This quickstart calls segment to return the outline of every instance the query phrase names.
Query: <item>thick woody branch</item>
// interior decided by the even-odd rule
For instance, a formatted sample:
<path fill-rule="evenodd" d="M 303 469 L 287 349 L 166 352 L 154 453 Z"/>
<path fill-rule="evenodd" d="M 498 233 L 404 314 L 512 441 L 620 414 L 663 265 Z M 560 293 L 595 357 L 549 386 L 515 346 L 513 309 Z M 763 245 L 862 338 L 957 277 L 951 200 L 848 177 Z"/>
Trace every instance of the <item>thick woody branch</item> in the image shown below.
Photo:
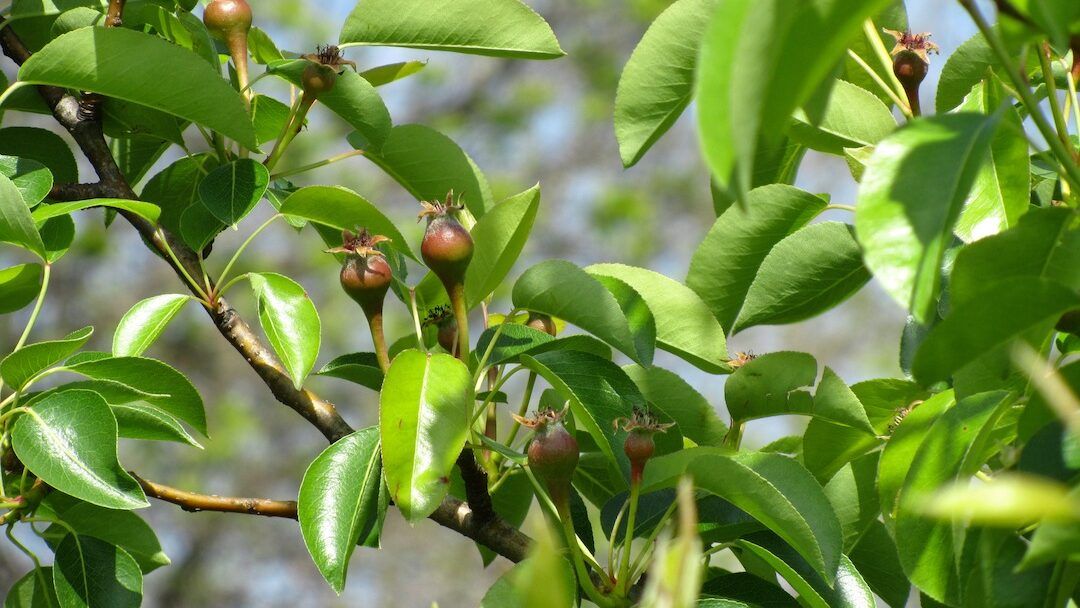
<path fill-rule="evenodd" d="M 333 404 L 322 399 L 310 390 L 296 388 L 276 356 L 224 298 L 216 297 L 207 311 L 221 334 L 240 353 L 268 387 L 277 400 L 300 414 L 332 443 L 354 431 L 337 412 Z M 98 183 L 60 186 L 53 191 L 57 199 L 80 200 L 103 197 L 138 199 L 113 157 L 104 136 L 98 114 L 99 97 L 89 95 L 79 100 L 60 87 L 39 86 L 38 90 L 56 119 L 71 135 L 98 175 Z M 463 466 L 471 508 L 468 504 L 448 497 L 430 517 L 438 523 L 471 538 L 513 561 L 523 560 L 529 541 L 528 537 L 499 518 L 491 507 L 483 472 L 472 462 Z M 122 211 L 121 215 L 136 229 L 152 249 L 167 261 L 179 275 L 203 277 L 200 256 L 174 235 L 136 215 Z M 0 17 L 0 44 L 5 54 L 20 65 L 30 57 L 30 52 L 10 27 Z M 211 497 L 220 500 L 237 500 L 236 505 L 245 506 L 248 499 L 226 499 Z M 123 3 L 113 1 L 109 7 L 121 9 Z M 171 250 L 176 259 L 176 263 L 166 253 Z M 206 285 L 207 291 L 212 293 L 214 285 Z M 280 501 L 269 501 L 269 504 L 280 506 Z M 200 496 L 182 493 L 190 497 Z"/>

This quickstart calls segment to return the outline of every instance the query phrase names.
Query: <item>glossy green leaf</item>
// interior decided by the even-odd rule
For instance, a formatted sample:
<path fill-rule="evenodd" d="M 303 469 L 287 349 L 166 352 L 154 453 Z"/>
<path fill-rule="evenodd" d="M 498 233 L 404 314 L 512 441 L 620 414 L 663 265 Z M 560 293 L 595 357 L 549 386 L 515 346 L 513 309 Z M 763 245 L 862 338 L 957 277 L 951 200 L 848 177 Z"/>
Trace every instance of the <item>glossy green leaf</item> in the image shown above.
<path fill-rule="evenodd" d="M 354 231 L 359 228 L 367 228 L 371 233 L 386 236 L 391 239 L 389 245 L 398 251 L 414 260 L 418 259 L 412 251 L 406 239 L 388 218 L 374 205 L 359 195 L 346 188 L 338 186 L 309 186 L 298 190 L 290 195 L 285 201 L 280 210 L 285 215 L 318 223 L 340 230 Z"/>
<path fill-rule="evenodd" d="M 7 593 L 3 608 L 53 608 L 59 605 L 52 579 L 52 567 L 36 568 L 15 582 Z"/>
<path fill-rule="evenodd" d="M 692 476 L 696 487 L 721 497 L 747 513 L 770 529 L 799 553 L 829 584 L 833 583 L 840 563 L 843 539 L 840 524 L 822 488 L 808 471 L 795 460 L 778 454 L 756 452 L 720 453 L 714 448 L 697 448 L 657 459 L 647 468 L 643 492 L 674 484 L 674 479 L 686 472 Z M 657 475 L 649 469 L 664 459 L 671 459 L 676 466 L 669 468 L 662 465 L 654 468 L 668 472 Z"/>
<path fill-rule="evenodd" d="M 344 588 L 348 563 L 357 544 L 377 544 L 385 511 L 387 496 L 383 482 L 378 428 L 372 427 L 351 434 L 335 442 L 314 460 L 305 473 L 300 489 L 297 507 L 301 531 L 308 550 L 323 576 L 335 591 L 340 594 Z"/>
<path fill-rule="evenodd" d="M 724 331 L 701 298 L 689 288 L 676 281 L 650 270 L 617 264 L 595 264 L 584 269 L 590 274 L 600 277 L 611 277 L 627 283 L 643 298 L 655 317 L 658 346 L 677 355 L 705 371 L 720 373 L 728 370 Z"/>
<path fill-rule="evenodd" d="M 947 379 L 949 375 L 982 355 L 1015 339 L 1029 330 L 1040 329 L 1048 332 L 1062 313 L 1080 308 L 1080 294 L 1055 281 L 1036 278 L 1021 277 L 992 283 L 985 289 L 972 296 L 971 300 L 955 307 L 945 319 L 932 329 L 916 354 L 912 370 L 915 377 L 925 385 Z"/>
<path fill-rule="evenodd" d="M 494 56 L 533 59 L 550 59 L 565 55 L 550 27 L 541 16 L 518 0 L 362 0 L 345 21 L 339 40 L 340 46 L 361 45 L 397 46 Z M 477 27 L 477 19 L 483 19 L 483 27 Z"/>
<path fill-rule="evenodd" d="M 862 288 L 870 280 L 870 274 L 863 263 L 861 250 L 850 226 L 839 222 L 823 222 L 800 229 L 782 240 L 767 255 L 747 293 L 745 301 L 733 328 L 735 332 L 757 325 L 793 323 L 815 316 L 839 304 Z"/>
<path fill-rule="evenodd" d="M 635 351 L 638 355 L 635 360 L 647 365 L 651 364 L 655 354 L 657 333 L 655 317 L 647 303 L 640 293 L 623 280 L 611 276 L 599 275 L 592 275 L 594 279 L 606 288 L 610 294 L 614 297 L 625 317 L 635 346 Z"/>
<path fill-rule="evenodd" d="M 31 216 L 30 210 L 14 183 L 6 176 L 0 174 L 0 242 L 8 242 L 27 249 L 37 254 L 43 259 L 47 258 L 45 246 Z"/>
<path fill-rule="evenodd" d="M 532 356 L 524 354 L 521 358 L 522 365 L 535 372 L 546 380 L 570 402 L 570 408 L 577 426 L 589 433 L 608 460 L 623 471 L 629 471 L 629 462 L 622 450 L 626 434 L 615 422 L 621 418 L 628 418 L 633 412 L 634 407 L 645 407 L 645 399 L 631 379 L 616 364 L 591 354 L 575 351 L 553 351 Z"/>
<path fill-rule="evenodd" d="M 123 549 L 95 537 L 69 534 L 57 547 L 53 570 L 53 580 L 60 605 L 66 608 L 136 608 L 141 604 L 143 589 L 143 576 L 136 561 Z"/>
<path fill-rule="evenodd" d="M 123 28 L 82 28 L 56 38 L 24 63 L 19 72 L 19 80 L 35 84 L 46 84 L 94 92 L 151 107 L 203 125 L 253 150 L 258 149 L 253 128 L 240 95 L 198 56 L 183 48 L 155 36 Z M 169 66 L 169 78 L 161 78 L 160 66 Z M 155 86 L 144 86 L 152 81 Z"/>
<path fill-rule="evenodd" d="M 51 495 L 47 504 L 61 520 L 81 536 L 90 536 L 120 547 L 135 559 L 144 574 L 170 564 L 170 559 L 166 556 L 154 531 L 144 519 L 130 511 L 109 509 L 66 497 L 60 500 Z M 69 533 L 68 528 L 58 524 L 53 524 L 44 530 L 43 537 L 55 548 Z"/>
<path fill-rule="evenodd" d="M 252 101 L 252 118 L 253 126 L 256 132 L 256 138 L 260 145 L 278 138 L 284 129 L 290 114 L 290 107 L 274 98 L 266 95 L 256 95 Z"/>
<path fill-rule="evenodd" d="M 258 27 L 252 27 L 248 32 L 248 47 L 253 61 L 263 65 L 269 64 L 273 61 L 282 59 L 283 55 L 271 38 L 264 30 Z"/>
<path fill-rule="evenodd" d="M 1030 544 L 1019 567 L 1025 568 L 1053 562 L 1059 559 L 1075 559 L 1080 553 L 1080 528 L 1076 524 L 1075 520 L 1067 519 L 1066 520 L 1042 522 L 1032 535 Z M 1070 497 L 1075 501 L 1078 497 L 1078 491 L 1074 489 L 1070 493 Z"/>
<path fill-rule="evenodd" d="M 0 129 L 0 154 L 29 159 L 40 163 L 49 169 L 53 176 L 54 183 L 73 183 L 79 180 L 78 166 L 70 146 L 64 138 L 49 130 L 37 127 L 16 126 Z M 35 91 L 27 90 L 35 101 L 40 101 L 40 97 Z M 46 112 L 46 107 L 42 104 L 41 111 Z"/>
<path fill-rule="evenodd" d="M 182 234 L 181 220 L 186 210 L 193 207 L 200 208 L 208 217 L 210 212 L 199 204 L 198 191 L 198 183 L 219 164 L 216 158 L 209 154 L 195 154 L 178 160 L 150 178 L 143 188 L 140 198 L 161 207 L 159 220 L 160 224 L 175 234 Z M 214 228 L 219 229 L 223 227 L 218 223 Z"/>
<path fill-rule="evenodd" d="M 0 361 L 0 375 L 8 384 L 17 389 L 25 388 L 26 383 L 39 373 L 58 363 L 80 349 L 89 339 L 93 332 L 93 328 L 88 326 L 71 333 L 61 339 L 36 343 L 27 345 L 13 352 Z"/>
<path fill-rule="evenodd" d="M 155 407 L 139 403 L 109 404 L 117 421 L 119 437 L 123 438 L 184 443 L 201 449 L 202 447 L 174 417 Z"/>
<path fill-rule="evenodd" d="M 1080 231 L 1070 230 L 1074 215 L 1069 210 L 1058 208 L 1033 209 L 1021 217 L 1018 224 L 1003 233 L 986 238 L 965 247 L 959 252 L 950 275 L 949 302 L 952 308 L 975 300 L 980 292 L 997 282 L 1024 277 L 1052 279 L 1076 290 L 1080 290 L 1080 273 L 1075 272 L 1080 265 Z"/>
<path fill-rule="evenodd" d="M 873 435 L 876 431 L 868 418 L 864 407 L 857 396 L 831 368 L 825 367 L 821 380 L 814 396 L 813 413 L 816 417 L 864 431 Z"/>
<path fill-rule="evenodd" d="M 391 117 L 381 97 L 372 84 L 355 71 L 346 69 L 338 76 L 332 89 L 319 95 L 318 102 L 342 118 L 370 144 L 373 150 L 379 150 L 386 141 L 392 126 Z M 276 62 L 269 66 L 270 72 L 281 77 L 295 86 L 301 86 L 303 72 L 310 63 L 305 59 Z"/>
<path fill-rule="evenodd" d="M 813 399 L 807 388 L 812 387 L 817 377 L 817 363 L 812 355 L 796 352 L 776 352 L 759 356 L 738 368 L 728 379 L 724 387 L 727 409 L 733 420 L 744 421 L 756 418 L 786 414 L 810 414 L 813 408 Z"/>
<path fill-rule="evenodd" d="M 977 33 L 961 44 L 947 59 L 942 70 L 936 93 L 935 104 L 937 112 L 942 113 L 952 110 L 961 104 L 975 86 L 979 84 L 986 77 L 989 70 L 996 67 L 997 62 L 996 57 L 981 33 Z"/>
<path fill-rule="evenodd" d="M 922 119 L 913 122 L 878 144 L 868 164 L 859 189 L 855 226 L 858 239 L 863 248 L 865 262 L 888 294 L 922 323 L 930 321 L 940 287 L 941 266 L 945 251 L 952 241 L 953 229 L 962 207 L 988 153 L 997 118 L 976 114 L 953 114 Z"/>
<path fill-rule="evenodd" d="M 379 366 L 375 353 L 351 353 L 334 358 L 321 368 L 315 375 L 327 376 L 338 378 L 352 382 L 376 391 L 380 390 L 383 380 L 383 373 Z"/>
<path fill-rule="evenodd" d="M 357 141 L 350 136 L 350 142 L 359 149 L 365 150 L 365 157 L 371 160 L 418 200 L 423 201 L 443 200 L 451 189 L 477 220 L 493 205 L 492 195 L 486 178 L 470 157 L 449 137 L 427 126 L 416 124 L 406 124 L 393 127 L 381 149 L 374 149 L 367 141 Z"/>
<path fill-rule="evenodd" d="M 963 549 L 963 534 L 958 535 L 952 524 L 927 519 L 912 509 L 928 493 L 948 482 L 969 477 L 983 464 L 980 457 L 989 434 L 1002 412 L 1012 401 L 1007 393 L 998 391 L 976 395 L 960 401 L 937 419 L 926 434 L 912 460 L 901 491 L 896 522 L 896 541 L 901 562 L 908 577 L 921 591 L 940 601 L 953 604 L 962 596 L 965 579 L 956 569 Z"/>
<path fill-rule="evenodd" d="M 895 544 L 886 527 L 881 521 L 874 521 L 849 554 L 851 561 L 863 576 L 871 590 L 891 608 L 905 608 L 912 587 L 905 577 L 896 575 L 902 570 Z"/>
<path fill-rule="evenodd" d="M 41 163 L 32 159 L 13 156 L 0 155 L 0 173 L 9 178 L 18 190 L 24 201 L 29 207 L 34 207 L 47 196 L 53 185 L 53 177 L 50 171 Z"/>
<path fill-rule="evenodd" d="M 544 313 L 578 326 L 611 345 L 636 360 L 640 357 L 626 316 L 615 297 L 595 278 L 569 262 L 558 260 L 549 260 L 536 265 L 525 271 L 514 285 L 512 298 L 515 307 Z"/>
<path fill-rule="evenodd" d="M 953 391 L 949 390 L 937 394 L 926 400 L 909 407 L 906 413 L 899 417 L 893 428 L 880 458 L 877 484 L 880 498 L 881 510 L 887 521 L 895 517 L 899 494 L 909 470 L 911 462 L 934 422 L 946 411 L 956 403 Z"/>
<path fill-rule="evenodd" d="M 251 211 L 263 196 L 269 184 L 269 172 L 263 164 L 251 159 L 240 159 L 215 169 L 205 176 L 199 184 L 198 192 L 201 202 L 218 220 L 227 225 L 235 225 Z"/>
<path fill-rule="evenodd" d="M 745 195 L 752 187 L 759 141 L 774 143 L 780 140 L 794 111 L 808 101 L 841 60 L 848 43 L 860 29 L 864 21 L 887 5 L 888 0 L 816 0 L 794 4 L 783 0 L 740 0 L 720 3 L 705 34 L 698 66 L 697 91 L 699 129 L 706 159 L 718 186 L 745 202 Z"/>
<path fill-rule="evenodd" d="M 168 365 L 154 359 L 138 357 L 104 357 L 66 363 L 65 370 L 93 379 L 113 381 L 149 395 L 143 400 L 172 416 L 189 424 L 202 434 L 207 435 L 203 402 L 197 390 L 185 376 Z"/>
<path fill-rule="evenodd" d="M 789 137 L 811 149 L 841 155 L 845 149 L 874 145 L 897 128 L 896 121 L 886 105 L 871 92 L 843 80 L 835 80 L 824 108 L 811 114 L 801 109 L 795 112 L 794 121 L 788 131 Z"/>
<path fill-rule="evenodd" d="M 375 87 L 383 86 L 392 82 L 402 79 L 419 72 L 427 66 L 427 61 L 421 61 L 413 60 L 383 65 L 361 71 L 360 75 Z"/>
<path fill-rule="evenodd" d="M 433 512 L 448 492 L 450 473 L 464 445 L 468 429 L 468 419 L 473 403 L 473 389 L 470 373 L 465 365 L 449 355 L 424 353 L 416 350 L 406 350 L 395 357 L 383 384 L 380 400 L 380 436 L 382 441 L 384 474 L 392 499 L 407 520 L 414 523 Z"/>
<path fill-rule="evenodd" d="M 1019 135 L 1023 132 L 1021 116 L 1014 108 L 1008 107 L 1002 109 L 1001 120 L 990 143 L 990 153 L 976 177 L 955 228 L 956 233 L 965 243 L 998 233 L 1016 224 L 1020 217 L 1029 209 L 1030 171 L 1027 141 Z M 958 110 L 992 114 L 1005 104 L 1006 94 L 995 78 L 984 82 L 968 96 Z"/>
<path fill-rule="evenodd" d="M 849 463 L 834 475 L 823 488 L 839 520 L 843 533 L 845 551 L 850 551 L 873 522 L 877 521 L 880 511 L 879 497 L 875 483 L 880 452 L 873 452 Z"/>
<path fill-rule="evenodd" d="M 251 273 L 249 279 L 258 302 L 260 324 L 270 343 L 281 360 L 295 387 L 299 389 L 313 368 L 318 355 L 321 339 L 321 324 L 318 312 L 303 287 L 287 277 L 276 273 Z"/>
<path fill-rule="evenodd" d="M 89 208 L 106 207 L 130 212 L 147 220 L 152 223 L 157 223 L 160 213 L 159 208 L 155 205 L 143 202 L 123 199 L 87 199 L 87 200 L 50 204 L 38 206 L 32 214 L 34 221 L 40 224 L 52 218 L 70 214 Z"/>
<path fill-rule="evenodd" d="M 487 361 L 488 366 L 496 365 L 518 361 L 519 356 L 536 350 L 545 345 L 555 341 L 555 338 L 544 332 L 519 324 L 504 321 L 504 324 L 493 325 L 484 331 L 477 341 L 477 345 L 473 352 L 474 357 L 479 357 L 486 353 L 496 332 L 500 332 L 498 338 Z M 474 366 L 480 362 L 478 358 L 470 364 Z"/>
<path fill-rule="evenodd" d="M 700 445 L 709 446 L 721 446 L 728 429 L 722 420 L 718 417 L 714 408 L 705 398 L 677 374 L 657 366 L 645 367 L 634 365 L 629 365 L 622 368 L 634 382 L 652 407 L 659 410 L 676 422 L 683 436 Z"/>
<path fill-rule="evenodd" d="M 623 69 L 616 94 L 614 116 L 615 131 L 624 168 L 636 164 L 651 147 L 675 122 L 692 99 L 698 48 L 705 29 L 718 0 L 678 0 L 655 19 L 638 44 Z"/>
<path fill-rule="evenodd" d="M 117 462 L 117 426 L 113 415 L 102 397 L 90 391 L 66 391 L 43 398 L 17 420 L 12 431 L 12 445 L 21 462 L 33 473 L 54 488 L 99 506 L 116 509 L 130 509 L 149 506 L 141 487 Z"/>
<path fill-rule="evenodd" d="M 945 521 L 956 521 L 971 525 L 1010 528 L 1019 528 L 1046 520 L 1053 522 L 1080 522 L 1080 500 L 1070 494 L 1069 487 L 1060 482 L 1032 474 L 1004 472 L 996 475 L 990 483 L 980 483 L 962 479 L 946 485 L 908 506 L 917 513 Z"/>
<path fill-rule="evenodd" d="M 487 212 L 470 231 L 475 244 L 472 259 L 466 271 L 465 282 L 466 301 L 469 308 L 475 307 L 501 284 L 518 258 L 527 240 L 535 220 L 540 201 L 540 189 L 537 185 L 500 203 Z"/>
<path fill-rule="evenodd" d="M 135 304 L 120 320 L 114 333 L 112 351 L 114 356 L 139 356 L 159 337 L 169 323 L 192 297 L 181 294 L 165 294 L 145 299 Z"/>
<path fill-rule="evenodd" d="M 46 252 L 46 259 L 50 264 L 54 264 L 65 255 L 74 241 L 75 231 L 74 219 L 67 215 L 63 215 L 46 221 L 40 226 L 39 230 Z"/>
<path fill-rule="evenodd" d="M 43 273 L 43 267 L 38 264 L 22 264 L 0 270 L 0 314 L 6 314 L 23 308 L 35 300 L 39 294 Z"/>
<path fill-rule="evenodd" d="M 710 308 L 722 327 L 731 329 L 760 266 L 772 248 L 785 237 L 805 225 L 826 207 L 827 203 L 821 198 L 793 187 L 784 185 L 768 185 L 750 191 L 746 208 L 734 205 L 720 216 L 695 252 L 691 262 L 686 282 Z"/>

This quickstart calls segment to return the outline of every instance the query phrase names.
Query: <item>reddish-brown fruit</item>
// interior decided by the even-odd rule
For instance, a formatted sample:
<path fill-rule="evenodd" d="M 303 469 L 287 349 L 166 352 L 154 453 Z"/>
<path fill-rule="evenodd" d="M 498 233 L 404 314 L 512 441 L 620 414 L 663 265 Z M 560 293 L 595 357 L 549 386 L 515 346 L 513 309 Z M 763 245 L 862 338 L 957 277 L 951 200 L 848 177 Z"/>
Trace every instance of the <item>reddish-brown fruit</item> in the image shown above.
<path fill-rule="evenodd" d="M 556 325 L 550 316 L 542 313 L 530 312 L 528 319 L 526 321 L 525 325 L 531 328 L 548 334 L 552 336 L 556 336 L 557 330 Z"/>
<path fill-rule="evenodd" d="M 665 432 L 674 423 L 661 423 L 645 409 L 635 408 L 632 417 L 617 419 L 613 422 L 616 429 L 620 428 L 628 433 L 624 443 L 624 452 L 631 463 L 631 482 L 635 484 L 640 483 L 647 462 L 654 455 L 655 449 L 654 434 Z"/>
<path fill-rule="evenodd" d="M 206 6 L 203 17 L 203 21 L 211 35 L 220 40 L 228 42 L 235 36 L 240 35 L 246 36 L 252 24 L 252 11 L 246 0 L 214 0 Z"/>
<path fill-rule="evenodd" d="M 438 324 L 437 340 L 441 347 L 450 353 L 454 353 L 457 344 L 458 336 L 458 327 L 455 319 L 452 316 L 445 319 Z"/>
<path fill-rule="evenodd" d="M 570 485 L 580 457 L 578 442 L 567 430 L 562 422 L 562 414 L 551 410 L 546 410 L 538 413 L 534 418 L 528 419 L 516 418 L 520 423 L 535 430 L 535 435 L 527 448 L 528 462 L 531 470 L 544 480 L 556 506 L 561 508 L 568 505 Z"/>
<path fill-rule="evenodd" d="M 649 460 L 653 455 L 655 451 L 655 443 L 653 439 L 653 432 L 644 430 L 634 430 L 629 433 L 624 443 L 624 451 L 632 465 L 639 464 L 643 467 L 645 462 Z"/>
<path fill-rule="evenodd" d="M 904 51 L 900 52 L 894 59 L 893 66 L 893 71 L 897 78 L 906 89 L 909 87 L 918 87 L 925 78 L 928 72 L 928 63 L 922 59 L 919 55 L 911 51 Z"/>
<path fill-rule="evenodd" d="M 316 63 L 309 63 L 302 74 L 301 80 L 301 84 L 304 94 L 316 98 L 332 90 L 335 86 L 338 75 L 334 70 L 329 67 Z"/>
<path fill-rule="evenodd" d="M 369 319 L 375 315 L 381 313 L 383 301 L 392 281 L 392 270 L 381 252 L 374 248 L 378 243 L 389 241 L 386 237 L 370 234 L 365 229 L 356 234 L 346 230 L 343 234 L 343 245 L 327 251 L 334 253 L 346 253 L 346 258 L 340 273 L 340 282 L 345 292 L 360 305 Z"/>
<path fill-rule="evenodd" d="M 422 257 L 426 265 L 442 281 L 448 292 L 459 286 L 463 283 L 466 270 L 473 254 L 474 244 L 471 236 L 453 215 L 460 207 L 454 205 L 451 192 L 444 203 L 423 203 L 424 209 L 420 214 L 420 218 L 428 218 L 428 224 L 421 246 Z"/>

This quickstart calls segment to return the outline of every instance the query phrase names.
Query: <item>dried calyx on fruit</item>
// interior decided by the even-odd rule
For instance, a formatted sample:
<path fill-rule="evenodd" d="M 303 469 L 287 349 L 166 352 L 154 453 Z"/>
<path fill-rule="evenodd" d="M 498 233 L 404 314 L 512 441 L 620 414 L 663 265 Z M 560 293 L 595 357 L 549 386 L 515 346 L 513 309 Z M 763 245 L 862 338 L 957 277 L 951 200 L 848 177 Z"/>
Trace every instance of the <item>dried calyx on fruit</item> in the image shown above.
<path fill-rule="evenodd" d="M 533 430 L 535 434 L 527 449 L 529 467 L 539 477 L 544 480 L 551 498 L 561 515 L 568 513 L 570 485 L 580 457 L 578 443 L 571 433 L 566 429 L 562 421 L 565 413 L 552 410 L 541 410 L 530 418 L 514 417 L 521 425 Z"/>
<path fill-rule="evenodd" d="M 465 274 L 473 254 L 474 244 L 468 230 L 456 219 L 455 215 L 462 207 L 454 203 L 452 190 L 443 202 L 422 202 L 423 209 L 418 215 L 418 220 L 427 219 L 428 223 L 421 245 L 421 254 L 426 265 L 441 281 L 448 295 L 458 329 L 458 357 L 465 358 L 468 354 L 468 323 L 464 289 Z"/>
<path fill-rule="evenodd" d="M 919 86 L 927 75 L 929 64 L 929 53 L 939 53 L 939 46 L 929 40 L 931 33 L 922 33 L 916 34 L 887 29 L 882 30 L 897 41 L 890 54 L 894 57 L 893 70 L 895 75 L 904 89 L 913 115 L 920 115 Z"/>
<path fill-rule="evenodd" d="M 631 467 L 631 484 L 640 484 L 646 463 L 653 455 L 655 451 L 655 445 L 653 437 L 656 433 L 666 432 L 675 423 L 660 423 L 649 411 L 639 408 L 635 408 L 630 418 L 621 418 L 614 421 L 615 430 L 620 429 L 628 433 L 624 443 L 624 451 L 630 461 Z"/>
<path fill-rule="evenodd" d="M 246 100 L 250 98 L 250 93 L 247 89 L 249 83 L 248 72 L 248 50 L 247 37 L 252 24 L 252 11 L 246 0 L 212 0 L 204 10 L 203 21 L 211 35 L 225 43 L 228 48 L 237 76 L 238 82 Z"/>
<path fill-rule="evenodd" d="M 556 326 L 553 320 L 549 315 L 530 311 L 529 315 L 525 323 L 527 327 L 546 333 L 552 336 L 556 336 L 557 332 Z"/>
<path fill-rule="evenodd" d="M 314 98 L 333 89 L 336 83 L 337 78 L 344 70 L 346 66 L 350 66 L 355 70 L 356 66 L 355 62 L 344 59 L 339 48 L 334 45 L 317 46 L 315 53 L 306 54 L 301 57 L 309 62 L 302 74 L 301 83 L 304 94 Z"/>
<path fill-rule="evenodd" d="M 457 343 L 457 325 L 453 315 L 452 308 L 448 305 L 440 305 L 429 310 L 423 321 L 423 326 L 433 326 L 437 328 L 437 339 L 439 344 L 443 349 L 452 354 L 456 353 Z"/>
<path fill-rule="evenodd" d="M 379 362 L 384 371 L 388 368 L 389 362 L 382 327 L 382 315 L 384 299 L 392 281 L 392 271 L 383 253 L 376 248 L 379 243 L 390 242 L 389 238 L 379 235 L 372 235 L 364 228 L 355 233 L 347 230 L 342 233 L 343 245 L 327 250 L 328 253 L 342 253 L 346 256 L 340 272 L 340 282 L 345 292 L 360 305 L 368 321 Z"/>

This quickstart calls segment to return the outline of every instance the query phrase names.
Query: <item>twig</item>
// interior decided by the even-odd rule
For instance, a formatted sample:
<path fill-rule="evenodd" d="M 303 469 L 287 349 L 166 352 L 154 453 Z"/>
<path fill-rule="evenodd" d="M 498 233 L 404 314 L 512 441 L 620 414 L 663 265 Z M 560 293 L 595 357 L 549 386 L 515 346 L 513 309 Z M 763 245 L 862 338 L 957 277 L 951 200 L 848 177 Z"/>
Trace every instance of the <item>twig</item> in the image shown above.
<path fill-rule="evenodd" d="M 297 518 L 297 503 L 293 501 L 274 500 L 263 498 L 229 497 L 201 494 L 178 489 L 143 479 L 133 472 L 130 472 L 143 489 L 147 496 L 178 505 L 184 510 L 190 512 L 209 511 L 250 514 L 270 517 Z"/>

